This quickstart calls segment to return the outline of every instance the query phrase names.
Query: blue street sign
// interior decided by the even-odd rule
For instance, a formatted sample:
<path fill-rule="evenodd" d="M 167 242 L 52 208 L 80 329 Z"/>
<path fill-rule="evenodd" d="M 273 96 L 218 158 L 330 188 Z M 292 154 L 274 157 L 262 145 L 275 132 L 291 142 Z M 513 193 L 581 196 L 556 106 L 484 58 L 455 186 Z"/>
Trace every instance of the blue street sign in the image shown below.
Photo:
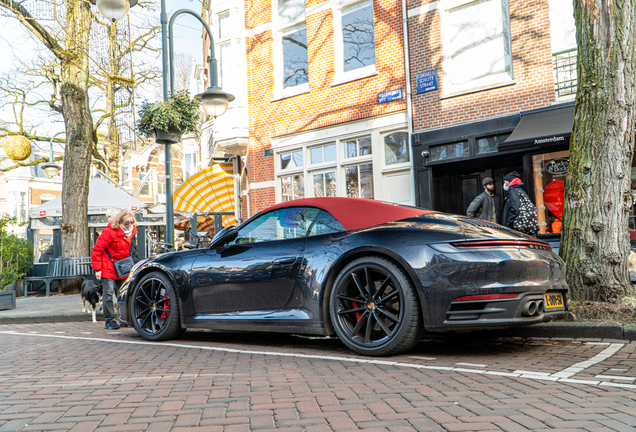
<path fill-rule="evenodd" d="M 417 95 L 418 94 L 431 91 L 438 89 L 437 70 L 435 69 L 428 71 L 416 74 Z"/>
<path fill-rule="evenodd" d="M 399 89 L 391 90 L 380 93 L 377 94 L 377 104 L 381 104 L 393 101 L 400 100 L 403 98 L 403 89 L 401 88 Z"/>

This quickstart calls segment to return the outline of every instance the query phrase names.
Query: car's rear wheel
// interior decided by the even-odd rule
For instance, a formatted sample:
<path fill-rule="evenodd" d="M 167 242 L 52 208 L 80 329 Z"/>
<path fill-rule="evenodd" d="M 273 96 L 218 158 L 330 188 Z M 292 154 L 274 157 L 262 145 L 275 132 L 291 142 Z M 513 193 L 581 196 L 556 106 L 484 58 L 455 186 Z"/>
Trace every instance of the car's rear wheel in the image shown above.
<path fill-rule="evenodd" d="M 172 339 L 181 335 L 184 330 L 181 326 L 176 291 L 167 276 L 160 272 L 153 272 L 144 276 L 134 289 L 131 301 L 131 322 L 138 333 L 147 340 L 155 341 Z"/>
<path fill-rule="evenodd" d="M 412 282 L 405 271 L 387 259 L 371 256 L 357 259 L 348 264 L 340 273 L 335 281 L 330 300 L 330 315 L 336 332 L 344 344 L 352 350 L 361 354 L 373 356 L 383 356 L 399 354 L 413 348 L 421 338 L 423 328 L 420 308 L 416 292 Z"/>

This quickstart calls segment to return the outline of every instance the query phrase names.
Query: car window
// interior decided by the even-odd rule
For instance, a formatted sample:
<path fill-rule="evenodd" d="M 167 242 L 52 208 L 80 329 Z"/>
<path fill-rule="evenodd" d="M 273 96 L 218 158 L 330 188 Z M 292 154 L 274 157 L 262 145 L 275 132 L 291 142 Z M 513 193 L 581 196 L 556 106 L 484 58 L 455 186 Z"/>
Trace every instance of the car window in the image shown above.
<path fill-rule="evenodd" d="M 313 236 L 333 233 L 347 231 L 332 215 L 325 211 L 321 211 L 316 220 L 314 224 L 310 229 L 309 236 Z"/>
<path fill-rule="evenodd" d="M 241 244 L 304 237 L 312 223 L 320 211 L 319 209 L 307 207 L 300 207 L 296 208 L 286 208 L 269 212 L 255 219 L 252 222 L 240 228 L 236 244 Z"/>

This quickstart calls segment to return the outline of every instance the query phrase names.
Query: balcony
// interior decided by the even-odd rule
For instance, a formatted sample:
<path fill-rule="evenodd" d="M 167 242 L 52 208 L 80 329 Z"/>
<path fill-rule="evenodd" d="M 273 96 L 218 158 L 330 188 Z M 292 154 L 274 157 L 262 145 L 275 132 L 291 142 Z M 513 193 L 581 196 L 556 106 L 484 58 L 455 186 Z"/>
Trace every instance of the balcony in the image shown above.
<path fill-rule="evenodd" d="M 557 98 L 573 95 L 576 95 L 577 87 L 577 49 L 574 48 L 569 50 L 553 53 L 553 66 L 555 78 L 555 90 L 557 94 Z"/>

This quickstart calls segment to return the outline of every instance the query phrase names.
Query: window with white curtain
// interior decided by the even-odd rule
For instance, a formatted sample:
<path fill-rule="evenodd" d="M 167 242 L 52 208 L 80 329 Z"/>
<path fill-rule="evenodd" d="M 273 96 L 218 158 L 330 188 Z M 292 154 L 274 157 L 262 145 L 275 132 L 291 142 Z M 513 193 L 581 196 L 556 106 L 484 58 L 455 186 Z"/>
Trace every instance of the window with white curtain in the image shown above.
<path fill-rule="evenodd" d="M 509 17 L 508 0 L 479 0 L 475 1 L 459 0 L 452 0 L 447 2 L 443 16 L 443 41 L 444 61 L 443 65 L 445 88 L 445 92 L 453 92 L 513 80 Z"/>

